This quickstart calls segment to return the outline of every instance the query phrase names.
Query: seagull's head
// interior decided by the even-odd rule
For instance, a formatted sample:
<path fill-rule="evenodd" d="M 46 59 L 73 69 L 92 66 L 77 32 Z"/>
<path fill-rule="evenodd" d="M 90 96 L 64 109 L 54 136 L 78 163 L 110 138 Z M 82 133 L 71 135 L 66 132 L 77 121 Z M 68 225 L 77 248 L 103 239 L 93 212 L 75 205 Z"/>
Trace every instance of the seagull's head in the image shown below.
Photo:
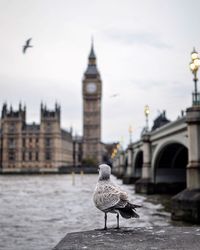
<path fill-rule="evenodd" d="M 103 164 L 99 165 L 99 180 L 106 180 L 110 178 L 111 170 L 110 166 L 106 164 Z"/>

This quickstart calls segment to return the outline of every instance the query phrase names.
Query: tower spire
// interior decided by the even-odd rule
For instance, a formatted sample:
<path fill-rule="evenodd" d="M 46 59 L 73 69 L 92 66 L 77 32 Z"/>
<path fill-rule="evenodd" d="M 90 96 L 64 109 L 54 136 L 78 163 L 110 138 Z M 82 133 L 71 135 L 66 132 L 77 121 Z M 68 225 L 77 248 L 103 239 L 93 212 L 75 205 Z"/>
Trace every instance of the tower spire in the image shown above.
<path fill-rule="evenodd" d="M 92 34 L 91 39 L 91 45 L 93 48 L 94 43 L 94 39 Z"/>
<path fill-rule="evenodd" d="M 94 40 L 92 35 L 91 42 L 91 50 L 89 56 L 89 63 L 92 62 L 94 62 L 91 64 L 95 63 L 93 64 L 97 63 L 95 62 L 96 60 L 96 56 L 94 52 Z"/>
<path fill-rule="evenodd" d="M 100 76 L 97 68 L 96 61 L 96 56 L 94 50 L 94 43 L 93 38 L 92 36 L 91 43 L 91 48 L 88 59 L 88 64 L 87 68 L 85 72 L 85 76 L 87 77 L 91 77 L 93 78 L 98 76 L 99 78 Z"/>

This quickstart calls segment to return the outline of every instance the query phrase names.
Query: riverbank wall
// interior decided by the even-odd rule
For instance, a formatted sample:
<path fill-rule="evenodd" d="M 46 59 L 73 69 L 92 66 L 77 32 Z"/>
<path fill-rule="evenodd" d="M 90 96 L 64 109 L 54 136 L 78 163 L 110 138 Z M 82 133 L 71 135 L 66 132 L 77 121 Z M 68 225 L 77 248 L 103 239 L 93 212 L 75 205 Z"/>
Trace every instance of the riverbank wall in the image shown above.
<path fill-rule="evenodd" d="M 96 230 L 81 232 L 70 233 L 65 236 L 52 250 L 69 250 L 71 249 L 76 250 L 83 249 L 96 250 L 94 249 L 103 250 L 112 250 L 110 249 L 119 250 L 131 250 L 135 249 L 140 250 L 158 250 L 162 249 L 169 250 L 186 250 L 190 249 L 195 250 L 200 250 L 200 227 L 178 227 L 169 226 L 165 227 L 156 227 L 134 228 L 109 229 L 107 230 Z"/>
<path fill-rule="evenodd" d="M 96 166 L 83 166 L 79 167 L 69 166 L 65 167 L 64 165 L 64 167 L 54 168 L 35 168 L 29 169 L 25 168 L 11 169 L 4 169 L 0 168 L 0 175 L 4 175 L 21 174 L 25 174 L 29 175 L 34 174 L 69 174 L 73 173 L 78 174 L 96 174 L 98 173 L 97 168 Z"/>

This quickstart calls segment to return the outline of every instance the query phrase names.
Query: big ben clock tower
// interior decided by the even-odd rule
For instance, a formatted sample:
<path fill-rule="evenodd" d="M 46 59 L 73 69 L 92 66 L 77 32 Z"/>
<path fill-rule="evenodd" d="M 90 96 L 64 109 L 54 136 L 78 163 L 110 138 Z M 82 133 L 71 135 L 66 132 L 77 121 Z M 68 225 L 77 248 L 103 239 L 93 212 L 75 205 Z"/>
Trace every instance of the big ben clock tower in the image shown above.
<path fill-rule="evenodd" d="M 83 104 L 83 159 L 87 161 L 88 160 L 95 164 L 100 163 L 102 159 L 101 140 L 101 107 L 102 87 L 102 83 L 99 71 L 98 71 L 96 63 L 96 57 L 94 52 L 93 43 L 92 44 L 91 49 L 88 60 L 88 65 L 83 78 L 82 84 Z"/>

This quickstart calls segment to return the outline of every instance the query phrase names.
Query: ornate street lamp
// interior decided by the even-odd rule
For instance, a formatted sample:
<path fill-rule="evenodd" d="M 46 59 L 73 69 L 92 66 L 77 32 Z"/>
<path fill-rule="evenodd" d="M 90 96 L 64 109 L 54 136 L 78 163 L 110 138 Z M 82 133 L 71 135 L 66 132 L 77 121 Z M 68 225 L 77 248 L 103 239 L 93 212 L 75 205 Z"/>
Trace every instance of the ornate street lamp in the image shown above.
<path fill-rule="evenodd" d="M 193 102 L 193 106 L 195 106 L 200 105 L 200 98 L 199 94 L 197 90 L 197 83 L 198 79 L 197 76 L 197 72 L 199 68 L 200 64 L 200 60 L 198 54 L 195 49 L 195 47 L 191 53 L 191 57 L 190 68 L 194 76 L 194 85 Z"/>
<path fill-rule="evenodd" d="M 144 112 L 146 119 L 146 129 L 145 129 L 147 133 L 149 129 L 149 123 L 148 125 L 149 121 L 148 119 L 150 111 L 148 104 L 147 106 L 146 104 L 144 108 Z"/>

